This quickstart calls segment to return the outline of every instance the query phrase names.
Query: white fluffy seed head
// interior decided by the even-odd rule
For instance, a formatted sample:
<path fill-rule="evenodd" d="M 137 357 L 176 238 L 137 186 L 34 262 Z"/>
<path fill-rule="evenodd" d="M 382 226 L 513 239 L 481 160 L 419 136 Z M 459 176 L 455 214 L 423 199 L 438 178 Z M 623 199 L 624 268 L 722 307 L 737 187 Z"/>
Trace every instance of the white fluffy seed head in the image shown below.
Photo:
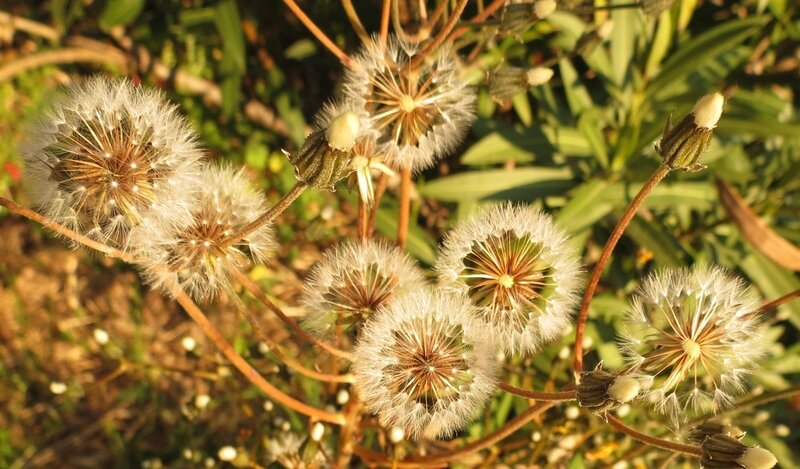
<path fill-rule="evenodd" d="M 467 218 L 448 233 L 436 264 L 439 282 L 443 289 L 466 296 L 475 307 L 475 312 L 484 329 L 497 343 L 498 347 L 509 355 L 516 353 L 530 354 L 539 350 L 542 345 L 559 337 L 563 329 L 568 325 L 577 302 L 581 278 L 578 256 L 567 242 L 567 236 L 554 222 L 551 217 L 534 208 L 507 204 L 486 209 Z"/>
<path fill-rule="evenodd" d="M 694 107 L 692 112 L 694 116 L 694 122 L 698 127 L 710 129 L 715 128 L 721 116 L 725 100 L 721 93 L 715 92 L 699 98 Z"/>
<path fill-rule="evenodd" d="M 399 249 L 381 241 L 369 240 L 367 241 L 349 241 L 335 247 L 325 253 L 322 260 L 313 268 L 304 288 L 303 300 L 307 313 L 304 324 L 308 328 L 321 333 L 331 333 L 337 324 L 356 333 L 361 323 L 390 301 L 393 297 L 403 295 L 425 287 L 424 273 Z"/>
<path fill-rule="evenodd" d="M 116 248 L 127 249 L 130 230 L 141 222 L 152 211 L 177 220 L 187 217 L 187 208 L 196 187 L 202 156 L 195 134 L 174 106 L 170 105 L 160 91 L 139 87 L 126 80 L 112 80 L 100 76 L 72 84 L 59 96 L 38 121 L 27 129 L 21 148 L 27 178 L 34 203 L 45 216 L 77 232 Z"/>
<path fill-rule="evenodd" d="M 475 92 L 462 77 L 462 68 L 459 61 L 448 47 L 440 47 L 418 67 L 408 67 L 418 51 L 416 46 L 391 37 L 384 48 L 377 38 L 366 42 L 362 50 L 355 58 L 355 65 L 346 71 L 344 89 L 344 102 L 356 109 L 366 110 L 371 125 L 379 134 L 378 141 L 381 153 L 386 155 L 387 163 L 396 168 L 407 168 L 417 172 L 431 166 L 438 159 L 452 151 L 461 141 L 475 117 Z"/>
<path fill-rule="evenodd" d="M 545 84 L 550 81 L 554 74 L 554 72 L 551 68 L 547 67 L 536 67 L 529 69 L 526 73 L 526 77 L 527 83 L 531 86 L 540 86 Z"/>
<path fill-rule="evenodd" d="M 221 290 L 229 287 L 229 278 L 234 271 L 245 268 L 251 263 L 263 263 L 275 245 L 272 226 L 267 225 L 234 242 L 227 241 L 227 237 L 234 234 L 259 217 L 267 205 L 263 196 L 251 186 L 243 172 L 224 167 L 207 167 L 203 172 L 201 179 L 204 190 L 196 193 L 191 205 L 189 221 L 178 226 L 162 217 L 148 217 L 130 234 L 137 262 L 149 282 L 160 287 L 169 287 L 176 284 L 180 285 L 193 297 L 202 301 L 213 298 Z"/>
<path fill-rule="evenodd" d="M 409 438 L 444 438 L 461 429 L 479 413 L 494 392 L 498 370 L 494 348 L 468 313 L 469 304 L 461 297 L 420 289 L 408 295 L 397 297 L 369 320 L 355 350 L 353 367 L 356 388 L 368 411 L 377 414 L 380 424 L 387 428 L 400 427 Z"/>
<path fill-rule="evenodd" d="M 622 376 L 618 376 L 608 390 L 608 396 L 618 402 L 622 403 L 626 403 L 634 399 L 638 395 L 641 390 L 641 386 L 638 380 L 632 376 L 624 375 Z"/>
<path fill-rule="evenodd" d="M 747 290 L 742 281 L 720 268 L 700 266 L 690 269 L 667 269 L 649 276 L 643 282 L 629 308 L 620 338 L 622 353 L 634 373 L 650 382 L 643 396 L 660 412 L 671 416 L 677 423 L 694 413 L 714 411 L 727 406 L 746 389 L 746 378 L 753 370 L 764 349 L 762 329 L 756 316 L 750 314 L 758 308 L 758 302 Z"/>
<path fill-rule="evenodd" d="M 746 450 L 742 457 L 737 460 L 737 462 L 747 469 L 769 469 L 775 466 L 778 462 L 776 457 L 769 451 L 760 447 L 751 447 Z"/>

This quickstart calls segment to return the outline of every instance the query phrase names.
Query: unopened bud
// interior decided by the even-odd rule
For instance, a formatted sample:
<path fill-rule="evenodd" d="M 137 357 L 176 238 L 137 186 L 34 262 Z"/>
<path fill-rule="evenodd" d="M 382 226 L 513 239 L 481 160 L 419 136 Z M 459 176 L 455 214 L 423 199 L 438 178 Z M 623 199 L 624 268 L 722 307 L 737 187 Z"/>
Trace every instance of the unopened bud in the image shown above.
<path fill-rule="evenodd" d="M 599 365 L 592 371 L 582 373 L 580 381 L 577 387 L 577 398 L 580 405 L 593 413 L 600 414 L 619 406 L 634 399 L 641 389 L 641 384 L 635 378 L 624 375 L 616 375 L 603 371 Z"/>
<path fill-rule="evenodd" d="M 661 141 L 657 144 L 656 149 L 670 168 L 688 171 L 697 171 L 706 167 L 698 161 L 709 146 L 713 130 L 721 116 L 724 99 L 720 93 L 713 93 L 702 97 L 697 102 L 692 113 L 686 116 L 677 124 L 673 128 L 668 118 Z"/>
<path fill-rule="evenodd" d="M 326 131 L 326 137 L 330 146 L 338 150 L 347 152 L 351 150 L 355 144 L 360 131 L 360 125 L 359 118 L 354 112 L 344 112 L 333 119 L 328 127 Z"/>
<path fill-rule="evenodd" d="M 310 437 L 313 441 L 320 442 L 324 434 L 325 429 L 324 425 L 320 422 L 316 422 L 312 428 L 310 433 Z"/>
<path fill-rule="evenodd" d="M 778 461 L 772 453 L 765 449 L 757 447 L 748 447 L 735 438 L 723 435 L 715 435 L 707 438 L 701 443 L 701 465 L 705 468 L 735 468 L 740 467 L 746 469 L 771 469 Z"/>
<path fill-rule="evenodd" d="M 547 17 L 556 9 L 557 5 L 554 0 L 539 0 L 532 3 L 510 3 L 505 6 L 501 12 L 500 17 L 500 25 L 499 30 L 503 33 L 518 37 L 521 34 L 528 30 L 534 23 Z"/>
<path fill-rule="evenodd" d="M 395 426 L 390 429 L 389 434 L 389 439 L 393 444 L 397 444 L 401 442 L 405 437 L 405 432 L 401 427 Z"/>
<path fill-rule="evenodd" d="M 634 399 L 638 395 L 641 388 L 639 381 L 630 376 L 618 376 L 613 383 L 608 389 L 608 393 L 609 397 L 620 403 L 626 403 Z"/>
<path fill-rule="evenodd" d="M 556 10 L 557 5 L 555 0 L 539 0 L 534 2 L 534 13 L 537 19 L 544 19 Z"/>
<path fill-rule="evenodd" d="M 551 68 L 545 67 L 535 67 L 530 69 L 526 73 L 526 78 L 528 86 L 540 86 L 545 84 L 550 81 L 554 74 L 554 72 Z"/>
<path fill-rule="evenodd" d="M 744 432 L 737 427 L 713 421 L 707 421 L 691 429 L 688 436 L 690 440 L 698 444 L 701 443 L 711 436 L 722 435 L 736 439 L 740 439 L 744 436 Z"/>

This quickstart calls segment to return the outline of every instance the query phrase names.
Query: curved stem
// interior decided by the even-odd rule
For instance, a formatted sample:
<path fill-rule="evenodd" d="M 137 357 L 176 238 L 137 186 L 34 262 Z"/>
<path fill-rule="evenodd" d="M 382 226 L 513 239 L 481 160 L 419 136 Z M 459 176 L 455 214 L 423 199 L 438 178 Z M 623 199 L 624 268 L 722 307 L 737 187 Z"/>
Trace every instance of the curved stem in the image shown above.
<path fill-rule="evenodd" d="M 795 299 L 800 298 L 800 289 L 798 289 L 765 304 L 751 314 L 759 315 L 776 308 Z"/>
<path fill-rule="evenodd" d="M 702 452 L 699 446 L 687 445 L 658 438 L 642 433 L 632 428 L 627 426 L 622 422 L 613 416 L 607 413 L 605 416 L 610 424 L 618 430 L 634 439 L 652 446 L 674 452 L 678 452 L 698 457 L 702 457 Z"/>
<path fill-rule="evenodd" d="M 380 29 L 379 37 L 381 50 L 382 52 L 384 50 L 388 40 L 388 35 L 392 0 L 383 0 L 381 16 Z"/>
<path fill-rule="evenodd" d="M 345 417 L 340 413 L 331 413 L 304 403 L 284 393 L 272 385 L 235 351 L 233 347 L 211 323 L 206 316 L 178 285 L 166 285 L 170 292 L 187 313 L 198 325 L 203 332 L 247 379 L 263 392 L 275 401 L 284 405 L 289 408 L 314 419 L 340 425 L 345 424 Z"/>
<path fill-rule="evenodd" d="M 362 42 L 366 42 L 369 40 L 369 36 L 360 19 L 353 5 L 352 0 L 341 0 L 342 5 L 347 17 L 351 24 L 354 30 Z"/>
<path fill-rule="evenodd" d="M 444 1 L 440 1 L 433 13 L 430 16 L 426 23 L 425 28 L 429 31 L 433 29 L 433 28 L 442 16 L 447 6 L 448 2 Z"/>
<path fill-rule="evenodd" d="M 371 236 L 374 231 L 376 219 L 381 200 L 386 188 L 388 176 L 382 172 L 379 177 L 375 189 L 375 194 L 371 209 L 370 208 L 369 218 L 367 226 L 367 230 L 368 236 Z"/>
<path fill-rule="evenodd" d="M 391 461 L 381 454 L 364 448 L 357 448 L 355 452 L 371 463 L 377 463 L 399 468 L 427 466 L 441 466 L 465 457 L 473 453 L 489 447 L 504 439 L 519 429 L 545 411 L 554 406 L 556 402 L 551 401 L 547 402 L 539 402 L 529 408 L 513 419 L 507 422 L 501 427 L 493 432 L 473 442 L 451 451 L 428 456 L 412 457 L 402 461 Z"/>
<path fill-rule="evenodd" d="M 254 232 L 260 228 L 272 222 L 290 206 L 308 187 L 307 183 L 297 182 L 276 204 L 268 209 L 258 218 L 237 232 L 230 235 L 220 241 L 220 249 L 224 249 L 239 240 Z"/>
<path fill-rule="evenodd" d="M 331 39 L 323 32 L 319 28 L 301 9 L 294 0 L 283 0 L 284 3 L 292 12 L 320 42 L 342 62 L 346 67 L 351 68 L 353 64 L 352 58 L 335 45 Z"/>
<path fill-rule="evenodd" d="M 576 328 L 574 351 L 573 371 L 577 381 L 583 368 L 583 349 L 582 342 L 590 304 L 594 295 L 604 268 L 624 231 L 646 198 L 658 184 L 672 170 L 665 164 L 661 164 L 652 174 L 628 206 L 612 232 L 594 268 L 585 292 L 578 317 Z"/>
<path fill-rule="evenodd" d="M 11 212 L 24 217 L 41 225 L 46 228 L 70 239 L 80 244 L 103 253 L 111 257 L 119 259 L 129 263 L 133 263 L 133 258 L 128 254 L 122 251 L 91 239 L 65 227 L 49 219 L 34 211 L 19 205 L 12 201 L 0 196 L 0 206 L 4 206 Z"/>
<path fill-rule="evenodd" d="M 469 0 L 459 0 L 448 21 L 443 27 L 432 41 L 428 43 L 422 51 L 414 56 L 409 64 L 409 68 L 413 69 L 419 66 L 426 58 L 429 54 L 436 50 L 445 42 L 462 15 L 464 10 L 469 2 Z"/>
<path fill-rule="evenodd" d="M 568 390 L 552 392 L 536 391 L 531 391 L 516 387 L 501 381 L 498 386 L 503 390 L 509 393 L 530 399 L 541 401 L 559 402 L 577 400 L 576 390 Z"/>
<path fill-rule="evenodd" d="M 411 172 L 411 168 L 403 168 L 401 172 L 401 181 L 399 197 L 399 209 L 397 231 L 397 237 L 396 241 L 398 246 L 402 249 L 405 245 L 408 229 L 410 213 Z"/>
<path fill-rule="evenodd" d="M 336 356 L 352 361 L 352 354 L 341 350 L 327 343 L 316 338 L 298 326 L 294 321 L 284 314 L 280 308 L 273 303 L 259 287 L 242 272 L 236 271 L 234 274 L 235 279 L 242 285 L 257 299 L 272 312 L 297 335 L 306 341 L 321 348 L 326 351 Z"/>
<path fill-rule="evenodd" d="M 475 23 L 479 23 L 484 21 L 493 13 L 507 3 L 507 0 L 494 0 L 493 2 L 477 15 L 470 20 L 471 22 Z M 454 40 L 460 37 L 468 31 L 470 27 L 464 26 L 456 30 L 450 39 Z"/>

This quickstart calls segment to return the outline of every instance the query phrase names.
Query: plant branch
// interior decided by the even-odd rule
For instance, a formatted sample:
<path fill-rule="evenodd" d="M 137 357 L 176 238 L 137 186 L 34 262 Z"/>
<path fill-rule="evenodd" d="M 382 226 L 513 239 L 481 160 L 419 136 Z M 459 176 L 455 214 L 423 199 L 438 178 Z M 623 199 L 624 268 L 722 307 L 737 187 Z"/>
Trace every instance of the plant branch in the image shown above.
<path fill-rule="evenodd" d="M 347 17 L 351 24 L 351 25 L 361 41 L 365 42 L 369 41 L 369 36 L 360 19 L 353 5 L 352 0 L 341 0 L 342 5 Z"/>
<path fill-rule="evenodd" d="M 577 399 L 576 390 L 568 390 L 553 392 L 535 391 L 531 391 L 516 387 L 501 381 L 498 387 L 507 392 L 519 396 L 539 401 L 547 401 L 556 402 L 571 401 Z"/>
<path fill-rule="evenodd" d="M 257 299 L 270 310 L 286 325 L 297 335 L 310 344 L 315 345 L 328 352 L 336 356 L 347 360 L 352 361 L 352 355 L 316 338 L 298 326 L 294 321 L 284 314 L 280 308 L 274 304 L 260 288 L 242 272 L 236 271 L 234 274 L 235 279 L 242 285 Z"/>
<path fill-rule="evenodd" d="M 391 6 L 392 0 L 383 0 L 381 15 L 380 30 L 380 36 L 379 36 L 381 51 L 384 50 L 388 40 L 388 36 L 389 26 L 391 11 Z"/>
<path fill-rule="evenodd" d="M 0 66 L 0 82 L 6 81 L 26 71 L 47 65 L 51 65 L 71 63 L 94 63 L 111 64 L 123 68 L 126 66 L 127 62 L 125 55 L 118 51 L 115 55 L 93 50 L 74 47 L 68 47 L 26 55 L 16 60 L 6 62 L 4 65 Z"/>
<path fill-rule="evenodd" d="M 582 342 L 590 305 L 604 268 L 624 231 L 646 198 L 658 184 L 672 170 L 665 164 L 661 164 L 652 174 L 628 206 L 609 237 L 595 266 L 585 292 L 578 317 L 576 328 L 574 351 L 573 371 L 577 382 L 583 367 L 583 349 Z"/>
<path fill-rule="evenodd" d="M 507 3 L 507 0 L 494 0 L 493 2 L 477 15 L 470 20 L 470 22 L 475 23 L 480 23 L 485 21 L 490 15 L 503 6 Z M 462 26 L 456 30 L 453 34 L 451 39 L 454 40 L 460 37 L 471 29 L 467 26 Z"/>
<path fill-rule="evenodd" d="M 401 249 L 405 246 L 409 224 L 410 210 L 411 176 L 411 168 L 404 168 L 401 172 L 401 184 L 400 184 L 397 234 L 396 242 Z"/>
<path fill-rule="evenodd" d="M 636 440 L 647 444 L 651 446 L 670 451 L 682 453 L 698 457 L 702 457 L 702 452 L 700 448 L 696 446 L 683 444 L 667 440 L 665 440 L 642 433 L 628 426 L 610 414 L 606 413 L 605 416 L 608 422 L 618 430 Z"/>
<path fill-rule="evenodd" d="M 751 314 L 759 315 L 771 310 L 779 307 L 795 299 L 800 298 L 800 288 L 765 304 Z"/>
<path fill-rule="evenodd" d="M 409 68 L 413 70 L 414 69 L 421 65 L 428 55 L 439 48 L 448 38 L 462 15 L 464 10 L 469 2 L 469 0 L 459 0 L 448 21 L 438 33 L 434 39 L 426 45 L 422 51 L 414 56 L 409 64 Z"/>
<path fill-rule="evenodd" d="M 133 263 L 133 258 L 128 254 L 122 251 L 91 239 L 65 227 L 49 219 L 34 211 L 19 205 L 12 201 L 0 196 L 0 205 L 7 208 L 11 212 L 24 217 L 41 225 L 46 228 L 70 239 L 80 244 L 103 253 L 110 257 L 119 259 L 129 263 Z"/>
<path fill-rule="evenodd" d="M 258 218 L 237 232 L 230 235 L 220 241 L 220 247 L 224 248 L 243 238 L 275 220 L 281 214 L 304 192 L 308 186 L 305 182 L 297 182 L 276 204 L 268 209 Z"/>
<path fill-rule="evenodd" d="M 318 40 L 322 44 L 342 62 L 346 67 L 351 68 L 353 67 L 353 63 L 352 58 L 340 49 L 303 11 L 294 0 L 283 0 L 284 3 L 292 12 Z"/>
<path fill-rule="evenodd" d="M 345 417 L 340 413 L 331 413 L 304 403 L 286 394 L 266 381 L 243 357 L 237 353 L 233 347 L 213 325 L 206 316 L 179 286 L 171 284 L 166 287 L 187 313 L 198 325 L 206 336 L 213 341 L 226 358 L 253 384 L 272 399 L 298 412 L 314 419 L 340 425 L 345 424 Z"/>

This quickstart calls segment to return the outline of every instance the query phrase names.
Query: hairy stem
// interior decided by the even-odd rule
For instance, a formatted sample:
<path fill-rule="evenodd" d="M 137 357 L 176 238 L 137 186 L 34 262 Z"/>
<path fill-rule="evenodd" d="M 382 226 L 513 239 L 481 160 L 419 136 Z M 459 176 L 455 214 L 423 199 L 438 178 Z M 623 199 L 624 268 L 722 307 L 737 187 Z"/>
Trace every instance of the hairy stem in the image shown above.
<path fill-rule="evenodd" d="M 234 274 L 235 279 L 242 285 L 257 299 L 265 306 L 269 309 L 285 324 L 297 335 L 310 344 L 315 345 L 328 352 L 336 356 L 347 360 L 352 361 L 352 355 L 335 347 L 332 345 L 318 339 L 301 328 L 291 319 L 283 313 L 281 309 L 273 303 L 259 287 L 242 272 L 236 271 Z"/>
<path fill-rule="evenodd" d="M 46 228 L 70 239 L 80 244 L 103 253 L 110 257 L 119 259 L 129 263 L 133 263 L 133 258 L 128 254 L 122 251 L 91 239 L 65 227 L 49 219 L 34 211 L 19 205 L 12 201 L 0 196 L 0 205 L 5 207 L 13 213 L 24 217 L 41 225 Z"/>
<path fill-rule="evenodd" d="M 590 305 L 604 268 L 623 233 L 646 198 L 658 184 L 672 170 L 665 164 L 661 164 L 652 174 L 628 206 L 612 232 L 594 268 L 585 292 L 577 320 L 574 350 L 573 372 L 577 381 L 583 368 L 583 338 Z"/>
<path fill-rule="evenodd" d="M 223 239 L 220 243 L 222 249 L 227 247 L 275 220 L 281 214 L 307 189 L 308 185 L 303 182 L 297 182 L 276 204 L 268 209 L 258 218 L 237 232 L 230 235 Z"/>
<path fill-rule="evenodd" d="M 501 381 L 498 386 L 503 390 L 509 393 L 530 399 L 541 401 L 549 401 L 556 402 L 571 401 L 577 399 L 576 390 L 568 390 L 553 392 L 535 391 L 531 391 L 516 387 Z"/>
<path fill-rule="evenodd" d="M 401 181 L 399 197 L 400 198 L 397 231 L 397 245 L 402 249 L 405 245 L 407 235 L 409 222 L 410 212 L 411 175 L 411 168 L 404 168 L 401 172 Z"/>
<path fill-rule="evenodd" d="M 284 393 L 264 379 L 246 360 L 237 353 L 233 347 L 211 323 L 206 316 L 178 285 L 173 284 L 167 286 L 171 293 L 188 314 L 198 325 L 206 336 L 211 340 L 234 366 L 254 385 L 272 399 L 281 404 L 302 414 L 314 419 L 340 425 L 345 423 L 344 414 L 327 412 L 304 403 Z"/>
<path fill-rule="evenodd" d="M 342 62 L 346 67 L 351 68 L 353 64 L 352 58 L 340 49 L 301 9 L 294 0 L 283 0 L 286 5 L 292 12 L 318 40 L 322 44 Z"/>
<path fill-rule="evenodd" d="M 606 414 L 605 417 L 610 424 L 618 430 L 636 440 L 642 442 L 651 446 L 670 451 L 682 453 L 698 457 L 702 456 L 701 449 L 696 446 L 683 444 L 667 440 L 665 440 L 642 433 L 628 426 L 610 414 Z"/>

